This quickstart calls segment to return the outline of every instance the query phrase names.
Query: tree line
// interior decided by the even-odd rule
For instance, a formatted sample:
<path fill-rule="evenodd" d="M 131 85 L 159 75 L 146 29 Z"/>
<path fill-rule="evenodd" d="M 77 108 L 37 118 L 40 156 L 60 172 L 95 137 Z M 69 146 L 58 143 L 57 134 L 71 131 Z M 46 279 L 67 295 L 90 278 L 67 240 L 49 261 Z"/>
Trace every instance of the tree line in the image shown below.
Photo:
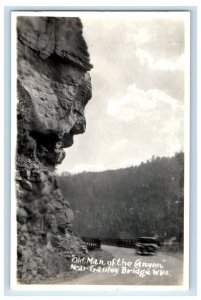
<path fill-rule="evenodd" d="M 167 240 L 174 237 L 179 243 L 183 244 L 183 221 L 184 199 L 184 153 L 180 152 L 171 157 L 153 157 L 145 163 L 143 162 L 138 166 L 115 170 L 110 170 L 102 172 L 86 172 L 75 174 L 64 173 L 57 177 L 59 186 L 64 196 L 73 209 L 75 218 L 74 231 L 78 236 L 129 239 L 135 239 L 141 236 L 157 236 L 163 240 Z"/>

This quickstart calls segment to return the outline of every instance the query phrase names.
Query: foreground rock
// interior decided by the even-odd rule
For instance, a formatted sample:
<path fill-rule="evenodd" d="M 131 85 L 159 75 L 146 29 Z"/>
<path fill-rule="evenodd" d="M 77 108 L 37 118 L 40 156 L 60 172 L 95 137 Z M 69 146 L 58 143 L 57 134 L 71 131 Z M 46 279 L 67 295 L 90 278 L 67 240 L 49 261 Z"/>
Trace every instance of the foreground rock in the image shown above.
<path fill-rule="evenodd" d="M 73 136 L 84 132 L 86 125 L 84 114 L 84 109 L 91 96 L 91 85 L 90 76 L 88 72 L 92 67 L 90 63 L 86 44 L 82 36 L 82 22 L 77 18 L 18 17 L 17 25 L 18 49 L 17 55 L 18 75 L 17 87 L 18 93 L 17 120 L 18 131 L 17 142 L 16 169 L 17 204 L 17 228 L 18 244 L 17 253 L 18 257 L 17 276 L 20 281 L 24 282 L 53 277 L 69 270 L 69 261 L 73 254 L 83 256 L 87 254 L 86 246 L 81 240 L 73 236 L 72 231 L 74 217 L 68 201 L 63 197 L 53 173 L 55 166 L 63 161 L 65 154 L 63 148 L 70 147 L 73 143 Z"/>

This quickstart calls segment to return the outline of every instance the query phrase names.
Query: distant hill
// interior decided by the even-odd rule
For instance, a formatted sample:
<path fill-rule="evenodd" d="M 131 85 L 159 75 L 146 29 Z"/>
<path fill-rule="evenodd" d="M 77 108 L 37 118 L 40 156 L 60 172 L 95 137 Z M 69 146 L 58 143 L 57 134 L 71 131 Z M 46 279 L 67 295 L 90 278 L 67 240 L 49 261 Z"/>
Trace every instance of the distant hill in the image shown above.
<path fill-rule="evenodd" d="M 178 242 L 183 242 L 183 220 L 184 198 L 184 154 L 181 152 L 172 157 L 154 157 L 149 161 L 140 164 L 139 166 L 101 172 L 85 172 L 75 175 L 65 174 L 58 177 L 58 183 L 62 191 L 65 198 L 69 201 L 75 216 L 74 232 L 82 236 L 101 237 L 130 238 L 134 239 L 140 236 L 158 235 L 163 239 L 168 239 L 175 236 Z"/>

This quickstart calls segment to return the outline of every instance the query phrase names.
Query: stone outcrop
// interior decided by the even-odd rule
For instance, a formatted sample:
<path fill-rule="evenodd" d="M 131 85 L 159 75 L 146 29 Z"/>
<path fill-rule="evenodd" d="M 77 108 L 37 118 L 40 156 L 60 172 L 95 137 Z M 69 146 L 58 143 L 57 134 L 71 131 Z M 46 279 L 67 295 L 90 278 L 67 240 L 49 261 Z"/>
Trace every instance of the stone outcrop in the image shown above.
<path fill-rule="evenodd" d="M 89 70 L 93 67 L 90 63 L 86 44 L 82 34 L 82 24 L 79 18 L 28 17 L 27 17 L 18 17 L 17 24 L 17 67 L 17 91 L 18 95 L 17 114 L 17 128 L 18 126 L 16 165 L 17 209 L 18 265 L 18 279 L 23 282 L 32 282 L 36 280 L 53 277 L 69 270 L 69 258 L 74 254 L 82 256 L 87 254 L 86 244 L 72 234 L 73 220 L 73 213 L 67 200 L 63 197 L 53 174 L 56 165 L 61 163 L 65 156 L 64 148 L 72 146 L 73 142 L 73 135 L 85 132 L 86 125 L 84 110 L 87 103 L 91 98 L 91 84 Z"/>

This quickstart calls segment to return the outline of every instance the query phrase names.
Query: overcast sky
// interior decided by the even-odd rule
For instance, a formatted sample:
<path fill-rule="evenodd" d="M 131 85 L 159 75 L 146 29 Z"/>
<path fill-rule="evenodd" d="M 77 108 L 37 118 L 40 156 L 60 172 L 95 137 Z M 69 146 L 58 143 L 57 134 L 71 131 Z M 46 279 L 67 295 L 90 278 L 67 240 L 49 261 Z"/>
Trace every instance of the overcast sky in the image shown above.
<path fill-rule="evenodd" d="M 91 61 L 94 67 L 91 71 L 92 87 L 93 96 L 86 107 L 85 113 L 87 124 L 86 132 L 82 135 L 74 136 L 74 146 L 66 149 L 66 158 L 58 168 L 58 172 L 66 171 L 75 173 L 85 171 L 94 171 L 121 168 L 140 164 L 154 156 L 172 156 L 176 152 L 183 150 L 184 144 L 183 116 L 184 110 L 184 71 L 185 63 L 184 42 L 184 21 L 181 15 L 177 14 L 161 13 L 153 14 L 149 12 L 142 14 L 130 14 L 124 17 L 123 13 L 116 18 L 114 14 L 102 17 L 83 18 L 84 36 L 88 45 Z"/>

